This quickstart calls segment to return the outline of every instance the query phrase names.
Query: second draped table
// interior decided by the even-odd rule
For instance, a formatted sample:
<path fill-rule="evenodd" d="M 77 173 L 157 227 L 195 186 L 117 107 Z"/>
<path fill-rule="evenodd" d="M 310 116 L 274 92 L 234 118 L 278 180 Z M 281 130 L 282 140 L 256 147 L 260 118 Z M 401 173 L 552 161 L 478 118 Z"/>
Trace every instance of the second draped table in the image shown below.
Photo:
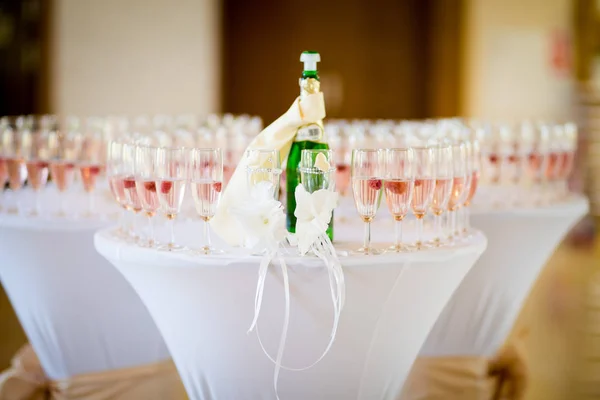
<path fill-rule="evenodd" d="M 520 310 L 530 290 L 540 271 L 559 243 L 569 231 L 588 211 L 588 203 L 584 197 L 574 195 L 566 202 L 545 207 L 531 208 L 526 207 L 503 210 L 475 210 L 471 217 L 472 225 L 484 232 L 489 241 L 488 248 L 462 282 L 444 309 L 424 344 L 406 387 L 403 399 L 410 400 L 424 398 L 425 393 L 431 399 L 453 399 L 450 395 L 462 389 L 461 399 L 476 399 L 477 393 L 483 393 L 487 374 L 487 365 L 481 363 L 480 376 L 474 373 L 473 364 L 477 360 L 486 361 L 496 356 L 507 339 Z"/>
<path fill-rule="evenodd" d="M 124 387 L 134 388 L 143 384 L 140 375 L 123 385 L 127 375 L 125 369 L 168 362 L 171 358 L 154 322 L 140 299 L 122 275 L 96 252 L 93 245 L 93 235 L 96 230 L 108 225 L 111 221 L 94 218 L 67 219 L 51 216 L 57 209 L 57 197 L 52 187 L 42 192 L 45 215 L 40 217 L 0 214 L 0 279 L 30 342 L 49 380 L 63 382 L 79 376 L 94 377 L 109 372 L 110 391 L 116 399 L 115 387 L 120 387 L 120 394 L 131 394 Z M 158 390 L 156 399 L 175 394 L 181 384 L 174 373 L 167 372 L 170 384 Z M 69 212 L 74 214 L 83 210 L 87 199 L 82 195 L 69 196 Z M 23 189 L 15 198 L 25 205 L 31 193 Z M 104 389 L 99 380 L 86 378 L 97 392 Z M 121 377 L 110 377 L 110 371 L 121 370 Z"/>
<path fill-rule="evenodd" d="M 274 365 L 261 350 L 256 333 L 246 334 L 254 314 L 254 302 L 260 257 L 234 255 L 196 256 L 145 249 L 117 240 L 106 229 L 95 234 L 96 248 L 121 271 L 140 296 L 157 324 L 169 348 L 191 399 L 270 399 L 275 397 L 273 386 Z M 399 395 L 410 368 L 421 346 L 443 307 L 485 248 L 486 238 L 477 233 L 470 242 L 458 248 L 376 256 L 340 256 L 346 280 L 346 300 L 335 342 L 329 353 L 320 363 L 302 372 L 281 370 L 278 383 L 280 399 L 395 399 Z M 291 299 L 290 324 L 282 364 L 287 367 L 302 368 L 315 362 L 327 346 L 333 321 L 333 309 L 327 272 L 322 262 L 315 258 L 287 256 Z M 267 351 L 275 359 L 281 333 L 284 314 L 284 294 L 282 273 L 278 263 L 274 261 L 267 275 L 258 331 Z M 337 240 L 354 239 L 362 227 L 358 225 L 337 224 Z M 200 240 L 200 225 L 188 223 L 178 232 L 178 237 Z"/>

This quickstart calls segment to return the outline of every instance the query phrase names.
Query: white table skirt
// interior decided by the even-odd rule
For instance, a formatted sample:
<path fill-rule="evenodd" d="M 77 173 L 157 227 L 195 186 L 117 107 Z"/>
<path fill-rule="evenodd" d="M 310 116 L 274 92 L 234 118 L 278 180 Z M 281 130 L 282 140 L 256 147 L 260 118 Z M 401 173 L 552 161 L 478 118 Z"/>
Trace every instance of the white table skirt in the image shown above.
<path fill-rule="evenodd" d="M 467 275 L 446 306 L 428 337 L 420 355 L 441 356 L 493 356 L 504 343 L 533 284 L 537 278 L 541 269 L 569 230 L 587 213 L 588 207 L 587 199 L 575 195 L 571 200 L 565 203 L 537 209 L 516 209 L 512 210 L 478 211 L 474 212 L 471 219 L 473 226 L 485 233 L 489 241 L 488 248 Z"/>
<path fill-rule="evenodd" d="M 105 229 L 95 235 L 96 248 L 120 270 L 140 296 L 156 322 L 167 344 L 191 399 L 274 399 L 273 365 L 262 352 L 255 333 L 246 334 L 253 317 L 259 257 L 226 255 L 216 256 L 195 256 L 144 249 L 116 240 Z M 282 400 L 297 399 L 395 399 L 423 342 L 445 304 L 486 246 L 485 236 L 478 234 L 461 248 L 395 255 L 341 257 L 346 281 L 346 304 L 342 314 L 336 340 L 330 352 L 319 364 L 303 372 L 280 371 L 279 395 Z M 291 296 L 291 317 L 283 365 L 297 368 L 309 365 L 319 357 L 328 343 L 333 314 L 326 269 L 317 259 L 289 257 L 285 260 L 288 265 Z M 267 350 L 274 357 L 277 351 L 284 313 L 284 297 L 281 270 L 276 263 L 269 268 L 259 323 L 259 332 Z M 178 230 L 178 236 L 184 238 L 194 237 L 196 242 L 201 242 L 200 226 L 189 224 L 189 228 Z M 338 238 L 361 228 L 337 224 Z"/>
<path fill-rule="evenodd" d="M 107 225 L 110 221 L 85 219 L 69 220 L 52 217 L 34 217 L 0 214 L 0 280 L 32 345 L 35 350 L 46 373 L 52 379 L 63 379 L 74 375 L 129 367 L 163 361 L 171 357 L 153 321 L 138 296 L 119 272 L 94 250 L 93 235 L 96 230 Z M 49 188 L 44 194 L 44 205 L 55 209 L 56 194 Z M 70 211 L 85 204 L 85 197 L 76 195 L 69 198 Z M 31 196 L 26 190 L 18 196 Z"/>

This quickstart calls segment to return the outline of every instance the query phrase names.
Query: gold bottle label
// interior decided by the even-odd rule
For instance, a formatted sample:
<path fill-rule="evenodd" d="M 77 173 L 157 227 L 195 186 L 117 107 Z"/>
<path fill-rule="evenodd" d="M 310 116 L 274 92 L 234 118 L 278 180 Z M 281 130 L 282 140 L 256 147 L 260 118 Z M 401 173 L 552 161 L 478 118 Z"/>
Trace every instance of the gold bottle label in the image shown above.
<path fill-rule="evenodd" d="M 323 127 L 320 121 L 317 123 L 313 123 L 300 127 L 297 132 L 295 139 L 296 142 L 305 141 L 321 142 L 323 136 Z M 301 91 L 300 92 L 301 97 L 304 96 L 320 92 L 320 83 L 317 79 L 311 78 L 301 79 L 299 83 Z"/>

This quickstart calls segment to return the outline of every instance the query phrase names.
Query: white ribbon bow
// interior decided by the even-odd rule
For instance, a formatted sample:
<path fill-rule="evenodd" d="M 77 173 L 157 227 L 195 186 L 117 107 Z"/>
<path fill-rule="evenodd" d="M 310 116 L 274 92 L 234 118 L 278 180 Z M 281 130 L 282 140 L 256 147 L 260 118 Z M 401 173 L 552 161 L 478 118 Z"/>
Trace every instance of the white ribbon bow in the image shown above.
<path fill-rule="evenodd" d="M 236 219 L 246 238 L 245 245 L 255 253 L 265 254 L 260 262 L 255 300 L 254 317 L 248 332 L 252 332 L 256 327 L 258 340 L 265 355 L 275 364 L 274 379 L 275 394 L 278 400 L 277 385 L 280 370 L 301 371 L 310 369 L 324 358 L 331 348 L 335 339 L 341 313 L 345 299 L 345 287 L 343 271 L 335 250 L 326 232 L 338 199 L 338 193 L 326 190 L 319 190 L 311 194 L 300 184 L 296 189 L 295 195 L 297 204 L 295 214 L 297 218 L 296 235 L 288 236 L 285 226 L 285 217 L 281 203 L 273 199 L 272 183 L 262 181 L 252 189 L 249 198 L 234 207 L 230 208 L 230 212 Z M 311 365 L 301 368 L 291 368 L 281 365 L 289 326 L 290 304 L 289 281 L 286 264 L 280 248 L 287 236 L 292 244 L 297 243 L 301 256 L 311 252 L 324 261 L 328 271 L 332 299 L 334 307 L 334 318 L 330 341 L 321 356 Z M 285 310 L 283 327 L 277 354 L 275 359 L 268 353 L 263 344 L 258 331 L 258 319 L 261 307 L 267 271 L 272 259 L 279 258 L 283 276 L 285 299 Z"/>

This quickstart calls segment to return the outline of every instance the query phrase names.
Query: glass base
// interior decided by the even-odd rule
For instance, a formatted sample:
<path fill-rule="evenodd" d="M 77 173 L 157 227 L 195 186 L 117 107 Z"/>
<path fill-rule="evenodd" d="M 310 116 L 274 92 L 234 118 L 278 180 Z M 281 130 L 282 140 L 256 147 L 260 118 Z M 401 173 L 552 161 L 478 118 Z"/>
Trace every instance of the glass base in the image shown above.
<path fill-rule="evenodd" d="M 156 248 L 161 247 L 161 243 L 153 239 L 151 240 L 147 240 L 141 241 L 137 244 L 141 247 L 146 248 Z"/>
<path fill-rule="evenodd" d="M 186 250 L 187 249 L 183 246 L 179 245 L 175 243 L 167 243 L 169 244 L 164 244 L 157 247 L 157 250 L 161 251 L 178 252 Z"/>
<path fill-rule="evenodd" d="M 442 238 L 435 238 L 424 244 L 429 248 L 436 248 L 443 247 L 449 244 L 448 240 L 446 240 Z"/>
<path fill-rule="evenodd" d="M 203 248 L 197 249 L 193 249 L 192 252 L 195 255 L 206 255 L 223 254 L 226 252 L 224 251 L 213 247 L 205 246 L 201 247 Z"/>
<path fill-rule="evenodd" d="M 414 244 L 410 246 L 413 251 L 416 251 L 423 250 L 433 247 L 429 244 L 424 242 L 415 242 Z"/>
<path fill-rule="evenodd" d="M 90 219 L 98 217 L 98 214 L 93 211 L 87 211 L 83 213 L 82 212 L 81 217 L 88 219 Z"/>
<path fill-rule="evenodd" d="M 379 249 L 373 248 L 368 248 L 362 247 L 357 250 L 350 252 L 350 254 L 359 255 L 378 255 L 383 253 L 383 251 Z"/>
<path fill-rule="evenodd" d="M 393 253 L 410 252 L 414 250 L 409 246 L 401 243 L 402 244 L 394 245 L 390 246 L 386 251 L 388 253 Z"/>

